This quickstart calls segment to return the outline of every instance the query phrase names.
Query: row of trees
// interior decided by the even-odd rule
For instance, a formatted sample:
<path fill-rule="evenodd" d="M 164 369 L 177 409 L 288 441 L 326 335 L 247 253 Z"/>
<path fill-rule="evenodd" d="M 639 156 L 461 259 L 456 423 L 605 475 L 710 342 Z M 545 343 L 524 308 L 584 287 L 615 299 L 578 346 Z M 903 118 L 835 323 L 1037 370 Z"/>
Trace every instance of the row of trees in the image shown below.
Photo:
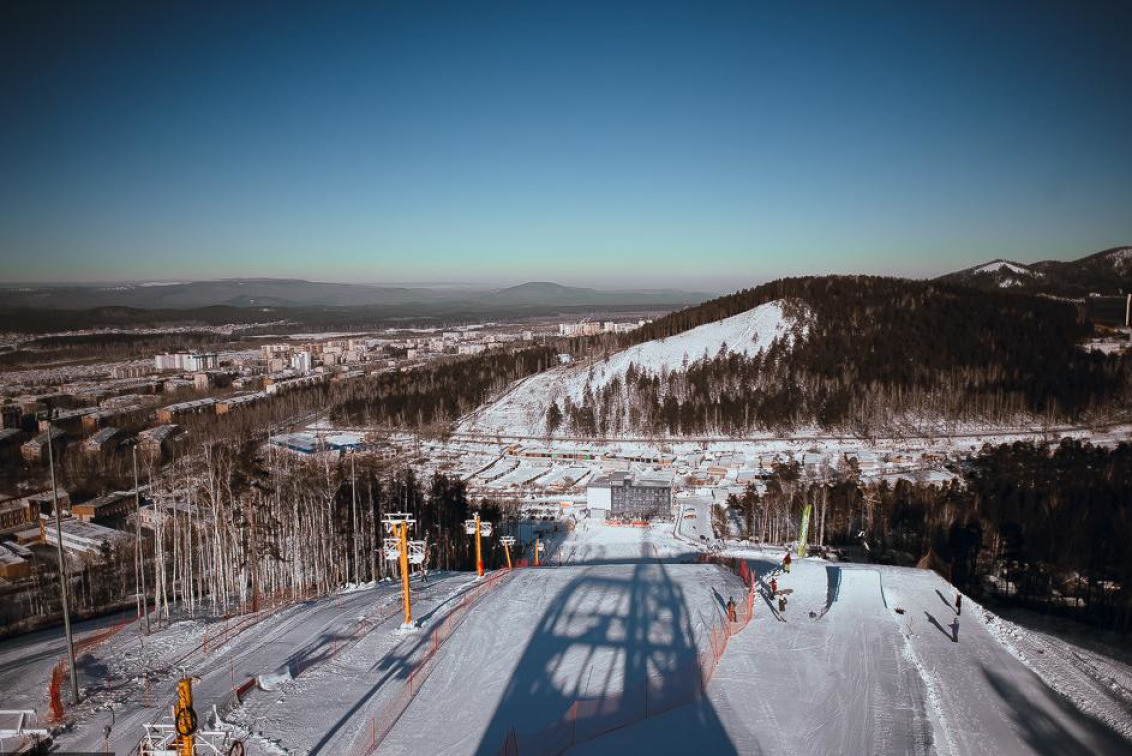
<path fill-rule="evenodd" d="M 409 537 L 427 541 L 426 569 L 474 570 L 474 545 L 463 524 L 476 509 L 484 520 L 499 524 L 504 508 L 494 501 L 470 502 L 462 480 L 440 474 L 423 481 L 410 468 L 395 468 L 370 454 L 306 457 L 262 447 L 259 441 L 214 443 L 163 466 L 142 471 L 150 486 L 144 497 L 153 503 L 138 550 L 130 526 L 125 537 L 84 558 L 69 557 L 74 608 L 81 613 L 129 602 L 142 581 L 140 571 L 145 569 L 149 603 L 160 617 L 170 617 L 175 604 L 192 614 L 221 615 L 249 609 L 268 598 L 285 600 L 390 576 L 397 567 L 384 561 L 382 516 L 389 512 L 408 512 L 417 520 Z M 5 608 L 6 623 L 59 613 L 55 574 L 45 559 L 34 580 L 38 590 L 26 591 Z M 494 568 L 504 559 L 493 538 L 485 542 L 485 563 Z"/>
<path fill-rule="evenodd" d="M 557 362 L 557 350 L 552 346 L 543 345 L 523 349 L 494 351 L 469 358 L 438 361 L 415 369 L 381 373 L 363 381 L 351 382 L 344 390 L 348 392 L 336 401 L 331 419 L 348 426 L 375 426 L 443 430 L 456 420 L 503 392 L 512 382 L 549 368 Z"/>
<path fill-rule="evenodd" d="M 832 467 L 803 470 L 797 463 L 777 463 L 763 493 L 751 485 L 744 494 L 727 500 L 732 523 L 742 536 L 769 542 L 795 540 L 803 505 L 814 505 L 810 543 L 848 548 L 861 557 L 885 563 L 910 564 L 932 551 L 950 566 L 951 579 L 965 590 L 1050 611 L 1070 613 L 1095 623 L 1124 631 L 1132 629 L 1132 456 L 1132 445 L 1125 443 L 1109 450 L 1067 439 L 1057 446 L 1023 443 L 987 447 L 963 463 L 963 478 L 941 485 L 903 478 L 894 483 L 864 484 L 854 459 Z"/>

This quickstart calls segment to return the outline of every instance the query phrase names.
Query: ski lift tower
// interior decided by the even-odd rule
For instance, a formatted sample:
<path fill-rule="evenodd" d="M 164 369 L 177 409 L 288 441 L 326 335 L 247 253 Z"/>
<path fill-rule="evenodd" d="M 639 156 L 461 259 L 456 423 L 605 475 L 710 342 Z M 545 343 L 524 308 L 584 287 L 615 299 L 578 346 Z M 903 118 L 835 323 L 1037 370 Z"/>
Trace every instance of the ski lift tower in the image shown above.
<path fill-rule="evenodd" d="M 482 577 L 484 573 L 484 565 L 482 557 L 481 536 L 491 537 L 492 533 L 492 522 L 481 521 L 479 513 L 475 513 L 474 519 L 465 520 L 465 530 L 468 535 L 475 535 L 476 551 L 477 576 Z"/>
<path fill-rule="evenodd" d="M 516 537 L 507 535 L 507 536 L 500 536 L 500 543 L 504 546 L 508 569 L 512 569 L 512 563 L 510 551 L 510 548 L 516 544 Z"/>
<path fill-rule="evenodd" d="M 383 520 L 386 531 L 392 537 L 385 538 L 383 543 L 386 559 L 397 559 L 402 582 L 404 617 L 403 630 L 415 627 L 412 617 L 411 607 L 409 563 L 422 564 L 424 557 L 424 541 L 408 541 L 408 527 L 416 522 L 408 513 L 391 513 L 384 515 Z"/>

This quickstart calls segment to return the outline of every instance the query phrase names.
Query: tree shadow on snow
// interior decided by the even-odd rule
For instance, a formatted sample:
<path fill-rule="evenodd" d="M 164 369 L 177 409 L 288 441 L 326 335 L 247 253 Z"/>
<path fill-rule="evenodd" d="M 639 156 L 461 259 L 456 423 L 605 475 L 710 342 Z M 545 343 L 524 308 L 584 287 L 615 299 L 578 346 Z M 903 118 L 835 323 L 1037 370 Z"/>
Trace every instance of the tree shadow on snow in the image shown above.
<path fill-rule="evenodd" d="M 656 723 L 664 731 L 666 751 L 670 750 L 669 735 L 710 754 L 737 752 L 701 687 L 702 673 L 698 648 L 683 590 L 670 579 L 663 563 L 644 558 L 612 562 L 633 567 L 625 576 L 596 575 L 587 568 L 561 590 L 541 618 L 510 679 L 476 752 L 483 754 L 497 754 L 513 730 L 519 753 L 559 753 L 572 746 L 680 708 L 681 716 Z"/>
<path fill-rule="evenodd" d="M 1017 688 L 1014 682 L 1004 675 L 984 666 L 983 672 L 994 691 L 1011 707 L 1014 722 L 1028 746 L 1043 756 L 1070 756 L 1078 754 L 1132 754 L 1132 744 L 1102 721 L 1080 710 L 1067 700 L 1041 683 L 1042 694 L 1036 697 Z M 1072 731 L 1062 723 L 1070 719 L 1080 724 L 1079 731 Z"/>

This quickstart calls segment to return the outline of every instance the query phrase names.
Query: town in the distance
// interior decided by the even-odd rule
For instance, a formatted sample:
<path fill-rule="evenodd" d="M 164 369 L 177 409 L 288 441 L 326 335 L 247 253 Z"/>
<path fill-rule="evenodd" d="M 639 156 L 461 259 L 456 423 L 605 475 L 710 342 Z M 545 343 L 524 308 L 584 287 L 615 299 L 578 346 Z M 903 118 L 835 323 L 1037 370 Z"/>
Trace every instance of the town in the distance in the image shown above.
<path fill-rule="evenodd" d="M 1129 756 L 1132 748 L 1132 3 L 770 2 L 728 0 L 267 2 L 240 0 L 7 0 L 0 12 L 0 756 Z"/>
<path fill-rule="evenodd" d="M 1088 291 L 1024 291 L 1022 267 L 998 262 L 930 281 L 843 276 L 776 281 L 692 305 L 593 304 L 590 291 L 509 319 L 468 313 L 431 326 L 432 314 L 391 325 L 381 310 L 340 311 L 346 325 L 312 329 L 303 309 L 276 305 L 249 322 L 208 325 L 194 309 L 141 324 L 7 334 L 4 361 L 3 622 L 12 642 L 0 646 L 3 705 L 40 723 L 12 725 L 24 742 L 171 752 L 188 738 L 162 710 L 211 717 L 190 739 L 254 752 L 365 753 L 385 748 L 456 749 L 468 730 L 480 738 L 474 750 L 542 752 L 545 738 L 562 738 L 562 747 L 610 747 L 628 737 L 739 739 L 758 724 L 727 702 L 757 695 L 762 674 L 793 696 L 844 696 L 837 681 L 852 668 L 878 699 L 847 700 L 854 750 L 914 750 L 979 750 L 950 727 L 968 694 L 987 695 L 1014 679 L 1030 706 L 1100 752 L 1119 752 L 1128 734 L 1121 690 L 1132 668 L 1083 628 L 1118 637 L 1126 622 L 1126 504 L 1132 423 L 1126 408 L 1129 297 L 1123 294 L 1132 248 L 1100 252 L 1110 271 Z M 423 724 L 493 679 L 484 705 L 456 729 Z M 898 352 L 960 365 L 969 349 L 980 356 L 960 369 L 895 375 L 887 364 Z M 979 712 L 997 747 L 1012 748 L 1019 731 L 1001 716 L 1012 700 L 1002 695 Z M 1000 350 L 1010 313 L 1028 313 L 1021 350 Z M 849 344 L 900 344 L 878 369 Z M 70 647 L 60 634 L 59 564 L 66 570 Z M 805 710 L 778 698 L 766 716 L 802 719 Z M 711 727 L 666 713 L 715 707 Z M 947 334 L 924 329 L 940 317 L 966 324 Z M 923 316 L 902 322 L 895 311 L 909 306 Z M 781 677 L 799 664 L 814 680 Z"/>

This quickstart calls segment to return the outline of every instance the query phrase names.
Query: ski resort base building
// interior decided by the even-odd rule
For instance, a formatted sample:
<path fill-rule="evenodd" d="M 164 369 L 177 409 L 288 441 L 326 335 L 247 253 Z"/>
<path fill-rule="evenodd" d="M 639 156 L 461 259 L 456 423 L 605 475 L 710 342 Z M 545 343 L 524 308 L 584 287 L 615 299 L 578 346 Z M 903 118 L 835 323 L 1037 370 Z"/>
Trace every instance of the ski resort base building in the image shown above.
<path fill-rule="evenodd" d="M 670 478 L 648 477 L 627 472 L 614 472 L 593 479 L 587 487 L 587 505 L 591 517 L 598 519 L 633 520 L 645 520 L 670 514 L 672 507 L 672 482 Z"/>

